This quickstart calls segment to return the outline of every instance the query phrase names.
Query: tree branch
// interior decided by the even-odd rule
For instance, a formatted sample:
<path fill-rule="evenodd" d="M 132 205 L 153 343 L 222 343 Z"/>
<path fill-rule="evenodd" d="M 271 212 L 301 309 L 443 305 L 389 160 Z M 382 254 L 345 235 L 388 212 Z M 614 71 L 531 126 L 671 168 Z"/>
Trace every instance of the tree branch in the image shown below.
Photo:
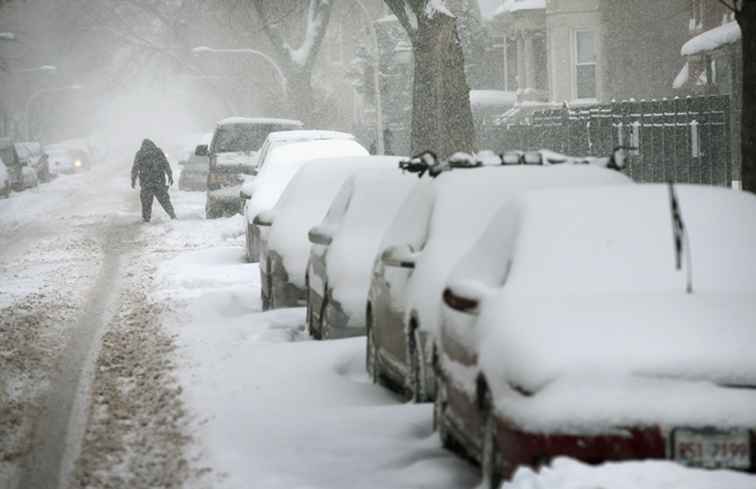
<path fill-rule="evenodd" d="M 385 2 L 397 18 L 405 30 L 414 45 L 414 42 L 417 29 L 418 2 L 408 3 L 412 0 L 385 0 Z"/>
<path fill-rule="evenodd" d="M 737 0 L 734 0 L 735 3 L 730 3 L 726 0 L 718 0 L 719 3 L 723 5 L 730 10 L 736 13 L 737 13 L 741 10 L 738 7 L 738 5 Z"/>

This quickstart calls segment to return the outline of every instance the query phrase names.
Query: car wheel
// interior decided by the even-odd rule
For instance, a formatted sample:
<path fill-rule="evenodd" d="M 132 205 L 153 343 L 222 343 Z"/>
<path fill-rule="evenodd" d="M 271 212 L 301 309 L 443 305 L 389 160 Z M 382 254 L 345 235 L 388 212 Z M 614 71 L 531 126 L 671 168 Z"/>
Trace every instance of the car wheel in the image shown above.
<path fill-rule="evenodd" d="M 423 360 L 417 327 L 413 327 L 410 332 L 407 339 L 409 363 L 408 388 L 412 403 L 421 403 L 426 401 L 425 389 L 422 380 L 422 364 Z"/>
<path fill-rule="evenodd" d="M 438 433 L 443 448 L 451 450 L 453 447 L 453 443 L 447 427 L 446 414 L 448 404 L 446 386 L 444 382 L 439 379 L 437 392 L 434 404 L 433 419 L 434 430 Z"/>
<path fill-rule="evenodd" d="M 480 461 L 483 482 L 481 487 L 492 489 L 499 489 L 503 478 L 502 458 L 496 435 L 496 420 L 490 391 L 486 391 L 485 398 L 485 412 L 482 433 L 482 443 Z"/>
<path fill-rule="evenodd" d="M 366 355 L 366 367 L 369 377 L 374 384 L 377 384 L 379 379 L 380 373 L 378 363 L 374 329 L 373 329 L 370 318 L 371 314 L 368 312 L 367 340 Z"/>
<path fill-rule="evenodd" d="M 326 313 L 328 305 L 328 291 L 327 286 L 324 289 L 324 295 L 321 307 L 319 326 L 319 339 L 323 340 L 327 339 L 329 335 L 329 331 L 328 324 L 326 318 Z"/>

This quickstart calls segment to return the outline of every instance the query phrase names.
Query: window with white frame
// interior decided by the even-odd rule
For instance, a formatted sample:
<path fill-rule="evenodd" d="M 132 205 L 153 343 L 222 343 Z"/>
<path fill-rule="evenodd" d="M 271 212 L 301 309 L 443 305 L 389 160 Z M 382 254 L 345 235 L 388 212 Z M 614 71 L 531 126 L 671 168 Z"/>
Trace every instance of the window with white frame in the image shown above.
<path fill-rule="evenodd" d="M 596 77 L 597 73 L 596 60 L 596 54 L 593 31 L 577 31 L 575 34 L 575 54 L 576 68 L 575 73 L 576 99 L 593 99 L 597 97 Z"/>

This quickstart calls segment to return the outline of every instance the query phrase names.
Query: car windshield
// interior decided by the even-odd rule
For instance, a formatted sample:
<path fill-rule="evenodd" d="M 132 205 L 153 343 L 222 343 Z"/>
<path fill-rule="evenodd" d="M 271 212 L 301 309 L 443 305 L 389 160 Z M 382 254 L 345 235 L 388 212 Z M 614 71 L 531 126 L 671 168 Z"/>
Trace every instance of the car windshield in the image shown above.
<path fill-rule="evenodd" d="M 230 124 L 221 126 L 217 129 L 213 144 L 215 153 L 232 152 L 247 152 L 258 151 L 264 142 L 270 132 L 288 129 L 287 127 L 277 124 Z"/>

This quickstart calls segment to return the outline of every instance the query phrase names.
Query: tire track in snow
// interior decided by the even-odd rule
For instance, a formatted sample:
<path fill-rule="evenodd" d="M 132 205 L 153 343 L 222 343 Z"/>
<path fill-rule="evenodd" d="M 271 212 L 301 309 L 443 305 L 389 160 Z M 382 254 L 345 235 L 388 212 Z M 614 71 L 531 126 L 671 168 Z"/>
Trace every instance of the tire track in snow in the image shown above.
<path fill-rule="evenodd" d="M 35 423 L 33 443 L 34 447 L 22 469 L 17 489 L 53 489 L 67 486 L 74 463 L 78 455 L 86 419 L 87 408 L 93 368 L 104 326 L 108 323 L 114 307 L 113 301 L 117 296 L 119 266 L 124 249 L 121 243 L 128 242 L 129 233 L 133 235 L 134 225 L 110 224 L 106 229 L 107 237 L 104 241 L 105 253 L 102 267 L 82 314 L 70 333 L 70 339 L 61 356 L 61 361 L 51 380 L 51 389 L 48 396 L 45 410 Z"/>

